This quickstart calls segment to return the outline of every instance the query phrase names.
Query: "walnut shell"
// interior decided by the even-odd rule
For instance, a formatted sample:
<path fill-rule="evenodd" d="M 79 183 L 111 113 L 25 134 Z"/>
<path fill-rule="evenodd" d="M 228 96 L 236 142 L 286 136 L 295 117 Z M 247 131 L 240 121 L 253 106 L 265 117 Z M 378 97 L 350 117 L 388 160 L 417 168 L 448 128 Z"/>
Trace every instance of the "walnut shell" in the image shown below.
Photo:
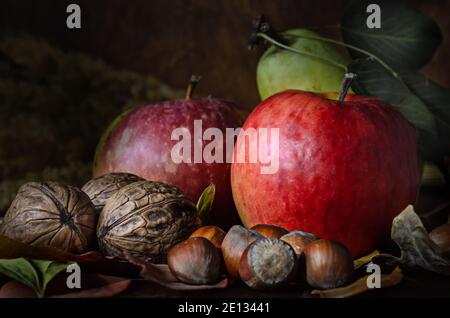
<path fill-rule="evenodd" d="M 33 181 L 21 186 L 16 196 L 6 214 L 3 222 L 0 226 L 0 234 L 27 244 L 57 248 L 73 253 L 82 253 L 88 251 L 95 240 L 95 227 L 97 218 L 94 206 L 87 195 L 77 188 L 53 182 L 38 183 Z"/>
<path fill-rule="evenodd" d="M 110 174 L 103 175 L 90 180 L 83 186 L 81 190 L 87 194 L 96 208 L 98 214 L 100 213 L 109 198 L 124 186 L 137 181 L 143 181 L 144 179 L 140 177 L 133 174 L 127 173 L 108 173 Z"/>
<path fill-rule="evenodd" d="M 123 257 L 128 253 L 139 258 L 148 259 L 153 262 L 164 262 L 170 248 L 179 242 L 187 238 L 197 227 L 197 213 L 195 204 L 191 201 L 176 187 L 161 182 L 139 181 L 125 186 L 118 191 L 108 200 L 99 217 L 97 232 L 99 247 L 103 253 L 113 256 Z"/>

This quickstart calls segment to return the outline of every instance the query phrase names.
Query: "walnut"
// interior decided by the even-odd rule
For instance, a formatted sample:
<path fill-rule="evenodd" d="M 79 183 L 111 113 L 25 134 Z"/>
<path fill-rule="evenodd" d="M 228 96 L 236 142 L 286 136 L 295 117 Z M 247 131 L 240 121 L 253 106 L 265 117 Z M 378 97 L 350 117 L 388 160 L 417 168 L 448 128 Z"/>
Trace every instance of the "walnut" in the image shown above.
<path fill-rule="evenodd" d="M 160 182 L 140 181 L 125 186 L 113 195 L 108 201 L 100 214 L 97 229 L 97 234 L 101 251 L 109 255 L 123 257 L 128 254 L 155 262 L 161 262 L 165 261 L 168 250 L 177 243 L 187 238 L 197 227 L 197 215 L 195 204 L 191 201 L 176 187 Z"/>
<path fill-rule="evenodd" d="M 133 174 L 127 173 L 111 173 L 109 174 L 103 175 L 90 180 L 83 186 L 81 190 L 87 194 L 96 208 L 98 214 L 100 213 L 109 198 L 124 186 L 137 181 L 143 181 L 144 179 L 137 176 Z"/>
<path fill-rule="evenodd" d="M 3 222 L 0 226 L 0 234 L 30 245 L 58 248 L 73 253 L 82 253 L 88 251 L 95 241 L 96 211 L 88 196 L 77 188 L 54 182 L 39 183 L 35 182 L 30 182 L 21 186 L 16 196 L 6 214 Z"/>

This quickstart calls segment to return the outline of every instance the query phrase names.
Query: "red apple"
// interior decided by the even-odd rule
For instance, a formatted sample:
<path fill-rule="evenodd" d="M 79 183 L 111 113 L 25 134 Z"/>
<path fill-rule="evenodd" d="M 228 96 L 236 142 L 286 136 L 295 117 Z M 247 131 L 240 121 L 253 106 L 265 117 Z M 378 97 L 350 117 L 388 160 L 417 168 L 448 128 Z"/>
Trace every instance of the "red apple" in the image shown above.
<path fill-rule="evenodd" d="M 187 196 L 195 202 L 203 191 L 210 183 L 214 183 L 216 187 L 216 195 L 209 220 L 213 224 L 226 228 L 240 222 L 232 198 L 230 182 L 230 163 L 207 163 L 200 157 L 200 163 L 194 163 L 194 147 L 199 146 L 202 151 L 210 141 L 201 141 L 202 135 L 194 135 L 194 120 L 202 120 L 202 129 L 201 134 L 208 128 L 217 128 L 225 134 L 226 128 L 236 128 L 241 126 L 243 117 L 237 106 L 230 102 L 210 97 L 206 98 L 192 99 L 188 95 L 186 99 L 168 101 L 136 108 L 120 116 L 105 133 L 97 149 L 94 165 L 94 177 L 112 172 L 125 172 L 132 173 L 149 180 L 161 181 L 178 186 Z M 192 147 L 191 163 L 177 163 L 172 160 L 171 153 L 178 140 L 171 140 L 172 131 L 181 127 L 186 127 L 192 137 L 188 140 Z M 225 139 L 219 145 L 225 155 Z"/>
<path fill-rule="evenodd" d="M 310 232 L 322 238 L 336 240 L 345 244 L 355 257 L 371 252 L 388 241 L 392 219 L 409 204 L 414 203 L 418 189 L 418 177 L 416 139 L 416 130 L 395 108 L 384 102 L 370 97 L 348 95 L 341 101 L 328 99 L 332 94 L 316 94 L 295 90 L 290 90 L 275 95 L 267 99 L 254 109 L 242 128 L 279 128 L 279 170 L 272 174 L 261 174 L 261 163 L 233 163 L 231 175 L 233 196 L 243 224 L 249 228 L 257 224 L 273 224 L 289 230 L 300 230 Z M 235 149 L 237 157 L 247 150 L 247 146 L 238 142 Z"/>

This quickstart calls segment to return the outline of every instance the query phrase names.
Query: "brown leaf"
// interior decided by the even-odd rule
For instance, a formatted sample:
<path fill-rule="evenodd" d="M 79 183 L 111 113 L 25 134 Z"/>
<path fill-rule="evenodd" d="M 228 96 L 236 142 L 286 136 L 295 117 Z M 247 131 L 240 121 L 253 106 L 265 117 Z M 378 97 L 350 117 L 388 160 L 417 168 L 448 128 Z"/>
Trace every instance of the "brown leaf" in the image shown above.
<path fill-rule="evenodd" d="M 347 286 L 333 289 L 325 290 L 313 290 L 310 295 L 315 295 L 324 298 L 347 298 L 355 296 L 363 293 L 369 291 L 374 290 L 367 286 L 367 280 L 370 276 L 368 275 L 358 279 L 353 283 Z M 382 274 L 380 280 L 381 288 L 385 288 L 397 285 L 399 283 L 400 283 L 403 277 L 400 267 L 396 267 L 390 274 Z"/>
<path fill-rule="evenodd" d="M 129 286 L 132 280 L 127 279 L 123 279 L 115 277 L 111 277 L 103 276 L 106 284 L 100 287 L 83 290 L 60 295 L 53 296 L 50 298 L 103 298 L 112 297 L 117 295 L 125 291 Z"/>
<path fill-rule="evenodd" d="M 140 267 L 125 260 L 115 257 L 105 256 L 99 252 L 95 251 L 91 251 L 80 255 L 73 255 L 73 261 L 77 262 L 81 266 L 82 270 L 91 273 L 100 273 L 105 275 L 125 277 L 139 277 Z"/>
<path fill-rule="evenodd" d="M 375 250 L 375 251 L 354 261 L 354 269 L 356 270 L 369 263 L 370 263 L 373 257 L 380 254 L 378 250 Z"/>
<path fill-rule="evenodd" d="M 220 289 L 225 289 L 228 285 L 228 278 L 224 277 L 219 281 L 215 284 L 209 285 L 192 285 L 186 284 L 177 280 L 172 274 L 166 264 L 152 264 L 148 262 L 141 260 L 130 255 L 126 255 L 127 259 L 132 263 L 137 265 L 141 267 L 140 276 L 145 280 L 150 281 L 164 287 L 175 290 L 197 290 Z"/>
<path fill-rule="evenodd" d="M 396 217 L 393 221 L 391 233 L 391 237 L 401 249 L 401 256 L 397 257 L 387 254 L 381 254 L 373 258 L 373 262 L 377 264 L 400 265 L 409 268 L 421 268 L 441 274 L 446 275 L 450 275 L 450 258 L 444 255 L 440 249 L 430 238 L 419 217 L 414 211 L 415 210 L 410 204 L 405 210 Z"/>

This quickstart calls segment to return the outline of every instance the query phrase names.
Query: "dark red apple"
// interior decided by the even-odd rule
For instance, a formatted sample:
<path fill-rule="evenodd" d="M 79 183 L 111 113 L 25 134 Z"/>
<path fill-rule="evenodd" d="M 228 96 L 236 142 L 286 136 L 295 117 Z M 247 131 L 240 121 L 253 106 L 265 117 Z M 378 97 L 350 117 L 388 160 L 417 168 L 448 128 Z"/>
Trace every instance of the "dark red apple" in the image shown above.
<path fill-rule="evenodd" d="M 210 97 L 195 99 L 190 98 L 190 90 L 186 99 L 168 101 L 136 108 L 120 116 L 111 125 L 105 133 L 97 149 L 94 165 L 94 177 L 112 172 L 125 172 L 132 173 L 149 180 L 161 181 L 178 186 L 187 196 L 195 202 L 203 191 L 210 183 L 214 183 L 216 187 L 216 195 L 212 210 L 209 216 L 209 223 L 225 228 L 240 222 L 232 198 L 230 182 L 230 163 L 207 163 L 201 158 L 199 163 L 194 163 L 194 142 L 203 150 L 211 141 L 202 141 L 202 135 L 194 135 L 194 120 L 201 120 L 202 128 L 201 134 L 209 128 L 217 128 L 225 135 L 226 128 L 236 128 L 241 126 L 243 117 L 239 108 L 234 103 Z M 192 148 L 191 163 L 178 163 L 174 162 L 171 155 L 173 148 L 181 139 L 171 141 L 172 131 L 183 126 L 191 135 L 189 142 Z M 225 157 L 225 139 L 217 146 L 216 151 L 220 147 Z"/>
<path fill-rule="evenodd" d="M 310 232 L 322 238 L 336 240 L 345 244 L 355 257 L 371 252 L 388 241 L 392 219 L 409 204 L 414 203 L 418 189 L 418 172 L 415 128 L 395 108 L 384 102 L 370 97 L 348 95 L 341 101 L 331 99 L 331 94 L 324 95 L 292 90 L 277 94 L 267 99 L 254 109 L 243 126 L 244 131 L 249 128 L 279 128 L 279 170 L 272 174 L 261 174 L 262 163 L 233 163 L 231 175 L 233 196 L 243 224 L 249 228 L 257 224 L 273 224 L 289 230 L 300 230 Z M 237 143 L 236 148 L 237 157 L 247 150 L 247 145 Z"/>

